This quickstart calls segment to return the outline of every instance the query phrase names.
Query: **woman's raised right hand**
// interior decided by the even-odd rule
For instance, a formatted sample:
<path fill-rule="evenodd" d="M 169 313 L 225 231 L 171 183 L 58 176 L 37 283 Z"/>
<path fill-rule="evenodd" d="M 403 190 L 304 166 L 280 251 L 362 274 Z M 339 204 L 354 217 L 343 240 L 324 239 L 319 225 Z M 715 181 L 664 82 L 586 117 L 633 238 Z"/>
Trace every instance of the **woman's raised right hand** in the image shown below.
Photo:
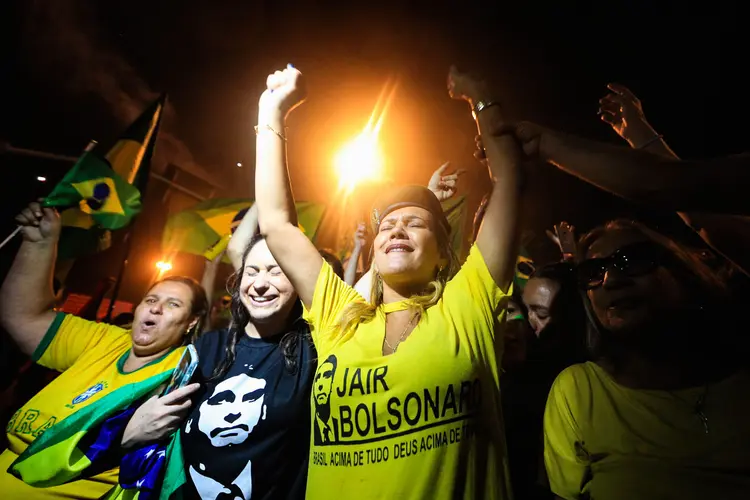
<path fill-rule="evenodd" d="M 306 97 L 306 87 L 305 80 L 301 72 L 289 64 L 285 69 L 277 71 L 267 77 L 267 88 L 262 94 L 259 101 L 260 112 L 270 112 L 277 111 L 281 112 L 284 117 L 293 109 L 303 102 Z"/>

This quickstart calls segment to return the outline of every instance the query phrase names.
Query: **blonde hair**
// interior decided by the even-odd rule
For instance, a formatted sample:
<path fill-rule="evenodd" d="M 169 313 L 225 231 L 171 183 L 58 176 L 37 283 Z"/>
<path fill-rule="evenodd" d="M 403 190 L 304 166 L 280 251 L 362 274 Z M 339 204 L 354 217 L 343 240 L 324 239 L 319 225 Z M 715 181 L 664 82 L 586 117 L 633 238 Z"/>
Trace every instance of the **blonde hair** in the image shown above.
<path fill-rule="evenodd" d="M 459 267 L 458 258 L 452 248 L 449 236 L 441 226 L 437 225 L 438 229 L 435 233 L 441 254 L 448 258 L 448 264 L 437 272 L 435 278 L 426 285 L 422 293 L 411 296 L 408 300 L 410 305 L 409 309 L 415 318 L 414 324 L 418 323 L 421 316 L 428 308 L 434 306 L 441 298 L 446 284 L 455 274 Z M 370 300 L 366 302 L 355 301 L 347 305 L 342 313 L 339 323 L 342 332 L 373 319 L 379 306 L 383 304 L 383 279 L 377 271 L 373 258 L 370 268 L 372 275 L 370 295 Z"/>

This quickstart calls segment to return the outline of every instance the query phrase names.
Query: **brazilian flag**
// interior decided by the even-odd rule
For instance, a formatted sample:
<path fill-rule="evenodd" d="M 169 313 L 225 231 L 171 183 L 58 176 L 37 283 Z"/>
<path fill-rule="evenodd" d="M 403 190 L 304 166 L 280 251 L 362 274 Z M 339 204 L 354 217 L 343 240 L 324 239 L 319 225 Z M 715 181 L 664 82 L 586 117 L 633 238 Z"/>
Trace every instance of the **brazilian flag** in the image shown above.
<path fill-rule="evenodd" d="M 521 246 L 517 258 L 516 265 L 516 269 L 514 281 L 516 286 L 521 290 L 525 287 L 527 281 L 529 280 L 535 269 L 534 261 L 533 261 L 525 247 Z"/>
<path fill-rule="evenodd" d="M 44 488 L 61 485 L 92 474 L 90 468 L 102 470 L 101 466 L 105 464 L 110 467 L 109 457 L 103 452 L 113 450 L 119 451 L 120 438 L 101 432 L 103 424 L 110 418 L 153 394 L 169 381 L 174 369 L 170 368 L 141 381 L 135 381 L 120 388 L 89 405 L 82 408 L 48 429 L 30 444 L 10 466 L 8 472 L 32 486 Z"/>
<path fill-rule="evenodd" d="M 60 258 L 71 258 L 103 250 L 109 246 L 109 231 L 126 227 L 142 208 L 142 200 L 150 171 L 150 163 L 166 98 L 165 94 L 151 104 L 129 127 L 109 150 L 101 150 L 100 146 L 86 151 L 45 199 L 42 205 L 57 208 L 61 211 L 63 230 L 59 247 Z"/>
<path fill-rule="evenodd" d="M 204 201 L 187 210 L 179 212 L 169 217 L 162 238 L 162 247 L 165 252 L 181 252 L 204 256 L 210 260 L 225 249 L 231 236 L 252 204 L 253 200 L 245 199 L 228 198 L 226 199 L 212 199 Z M 314 242 L 325 210 L 325 205 L 308 202 L 296 202 L 299 228 Z"/>

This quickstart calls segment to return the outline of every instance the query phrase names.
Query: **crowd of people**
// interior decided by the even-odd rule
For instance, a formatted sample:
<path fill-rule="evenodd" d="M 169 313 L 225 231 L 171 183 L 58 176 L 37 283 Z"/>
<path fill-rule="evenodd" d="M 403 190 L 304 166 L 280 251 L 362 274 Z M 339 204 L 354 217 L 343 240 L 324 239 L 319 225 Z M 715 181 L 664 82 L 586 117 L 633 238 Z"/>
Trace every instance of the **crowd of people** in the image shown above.
<path fill-rule="evenodd" d="M 303 74 L 291 65 L 270 75 L 258 103 L 254 203 L 234 232 L 226 252 L 234 271 L 226 297 L 210 298 L 220 257 L 207 264 L 202 284 L 188 277 L 168 276 L 150 287 L 123 328 L 56 311 L 52 284 L 60 215 L 33 202 L 17 217 L 24 239 L 0 291 L 2 325 L 23 354 L 60 374 L 17 410 L 6 425 L 7 447 L 0 457 L 2 498 L 79 498 L 314 499 L 586 499 L 747 498 L 750 493 L 750 381 L 747 370 L 748 343 L 734 306 L 749 277 L 741 238 L 749 204 L 734 188 L 750 185 L 750 159 L 746 156 L 692 162 L 680 160 L 646 119 L 640 102 L 627 88 L 613 84 L 600 103 L 600 118 L 629 143 L 629 148 L 595 142 L 524 122 L 509 122 L 494 89 L 482 80 L 451 67 L 447 88 L 452 98 L 467 101 L 478 129 L 476 157 L 487 167 L 491 189 L 478 210 L 470 251 L 463 261 L 453 252 L 450 227 L 441 203 L 455 194 L 460 173 L 443 164 L 426 186 L 390 185 L 373 205 L 368 223 L 356 228 L 352 257 L 343 265 L 332 252 L 317 248 L 299 228 L 286 158 L 288 115 L 308 97 Z M 519 279 L 519 223 L 529 164 L 541 160 L 609 192 L 680 215 L 693 238 L 667 234 L 636 220 L 607 221 L 575 241 L 571 225 L 560 224 L 552 236 L 560 251 L 559 261 L 536 265 L 528 279 Z M 168 392 L 164 386 L 193 347 L 199 362 L 190 382 Z"/>

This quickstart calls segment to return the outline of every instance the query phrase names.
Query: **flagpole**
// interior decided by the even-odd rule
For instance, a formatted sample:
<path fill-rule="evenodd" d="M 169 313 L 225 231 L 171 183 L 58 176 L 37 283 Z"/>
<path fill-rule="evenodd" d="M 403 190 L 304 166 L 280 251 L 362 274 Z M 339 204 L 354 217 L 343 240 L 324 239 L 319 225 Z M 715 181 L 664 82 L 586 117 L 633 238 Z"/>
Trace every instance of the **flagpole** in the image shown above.
<path fill-rule="evenodd" d="M 124 254 L 112 292 L 111 298 L 108 307 L 107 313 L 104 319 L 105 324 L 111 322 L 115 304 L 117 300 L 122 282 L 128 262 L 131 247 L 133 228 L 135 227 L 135 223 L 133 223 L 124 236 L 124 245 L 125 247 Z"/>
<path fill-rule="evenodd" d="M 0 249 L 2 248 L 10 241 L 21 231 L 22 227 L 23 226 L 17 226 L 15 230 L 7 237 L 0 244 Z"/>

